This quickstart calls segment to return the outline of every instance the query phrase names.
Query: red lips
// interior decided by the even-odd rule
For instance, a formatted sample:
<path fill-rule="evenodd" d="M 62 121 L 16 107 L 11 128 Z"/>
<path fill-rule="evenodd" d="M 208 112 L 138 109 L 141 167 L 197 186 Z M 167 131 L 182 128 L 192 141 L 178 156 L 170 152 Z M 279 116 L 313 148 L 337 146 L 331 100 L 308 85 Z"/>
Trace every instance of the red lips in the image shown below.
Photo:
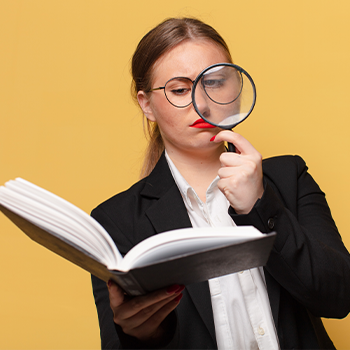
<path fill-rule="evenodd" d="M 199 119 L 197 120 L 191 125 L 190 126 L 190 127 L 199 128 L 213 128 L 217 127 L 206 122 L 202 119 Z"/>

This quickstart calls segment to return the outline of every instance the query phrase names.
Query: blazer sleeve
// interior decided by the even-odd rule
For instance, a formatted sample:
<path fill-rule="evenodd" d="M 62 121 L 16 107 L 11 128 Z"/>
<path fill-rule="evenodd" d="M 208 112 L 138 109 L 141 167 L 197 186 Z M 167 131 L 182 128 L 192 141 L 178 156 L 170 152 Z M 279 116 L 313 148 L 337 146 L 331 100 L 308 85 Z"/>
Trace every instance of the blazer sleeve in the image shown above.
<path fill-rule="evenodd" d="M 147 349 L 146 345 L 137 339 L 124 333 L 120 326 L 116 325 L 113 320 L 113 313 L 109 303 L 109 296 L 108 289 L 105 282 L 92 275 L 91 277 L 92 281 L 93 293 L 97 310 L 100 329 L 101 347 L 103 349 Z M 132 247 L 132 243 L 122 232 L 101 205 L 92 211 L 91 216 L 99 222 L 109 233 L 113 233 L 112 235 L 117 245 L 119 250 L 123 255 Z M 179 336 L 176 313 L 172 312 L 167 319 L 168 324 L 167 326 L 168 332 L 166 335 L 164 343 L 159 345 L 159 348 L 170 349 L 178 348 Z"/>
<path fill-rule="evenodd" d="M 229 213 L 237 225 L 253 225 L 262 232 L 276 231 L 277 235 L 266 269 L 278 283 L 290 293 L 297 301 L 303 305 L 315 316 L 321 317 L 340 318 L 344 317 L 350 312 L 350 256 L 342 241 L 332 217 L 324 194 L 308 172 L 305 162 L 299 157 L 285 156 L 278 159 L 270 160 L 270 164 L 265 164 L 264 175 L 265 190 L 263 196 L 248 215 L 237 215 L 231 207 Z"/>

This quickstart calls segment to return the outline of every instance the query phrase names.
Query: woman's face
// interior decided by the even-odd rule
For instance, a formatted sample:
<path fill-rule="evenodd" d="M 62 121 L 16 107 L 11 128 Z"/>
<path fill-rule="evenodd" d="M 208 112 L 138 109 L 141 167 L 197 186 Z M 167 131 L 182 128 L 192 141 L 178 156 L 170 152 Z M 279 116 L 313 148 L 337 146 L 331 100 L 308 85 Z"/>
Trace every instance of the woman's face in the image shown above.
<path fill-rule="evenodd" d="M 178 108 L 169 103 L 164 94 L 164 90 L 157 90 L 147 95 L 141 91 L 138 94 L 138 99 L 144 113 L 149 120 L 158 123 L 163 139 L 165 147 L 169 153 L 176 151 L 186 152 L 193 151 L 204 150 L 209 147 L 217 147 L 217 145 L 210 142 L 211 137 L 218 133 L 219 128 L 207 128 L 197 122 L 200 118 L 196 112 L 192 104 L 184 108 Z M 200 40 L 198 41 L 186 41 L 180 44 L 164 55 L 155 63 L 153 70 L 152 88 L 162 87 L 170 79 L 176 77 L 187 77 L 194 80 L 203 69 L 215 63 L 229 62 L 225 51 L 217 45 L 209 41 Z M 205 115 L 207 106 L 205 100 L 201 101 L 196 101 L 201 113 Z"/>

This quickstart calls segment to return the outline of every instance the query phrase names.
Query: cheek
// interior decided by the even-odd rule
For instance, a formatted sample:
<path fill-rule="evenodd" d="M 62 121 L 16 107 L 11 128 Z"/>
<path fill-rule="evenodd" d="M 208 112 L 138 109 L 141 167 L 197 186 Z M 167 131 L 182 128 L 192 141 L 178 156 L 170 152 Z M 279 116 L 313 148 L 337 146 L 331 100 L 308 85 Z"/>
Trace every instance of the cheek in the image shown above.
<path fill-rule="evenodd" d="M 156 108 L 153 109 L 155 118 L 160 128 L 164 130 L 167 129 L 171 128 L 175 130 L 177 128 L 181 127 L 181 121 L 185 121 L 184 115 L 183 115 L 185 111 L 181 109 L 172 106 L 167 100 L 166 103 L 158 103 L 156 107 Z"/>
<path fill-rule="evenodd" d="M 177 121 L 179 120 L 178 115 L 175 114 L 177 113 L 168 113 L 165 115 L 163 114 L 161 118 L 158 118 L 158 124 L 161 130 L 162 130 L 168 133 L 176 133 L 178 129 L 180 129 L 181 126 L 179 122 Z"/>

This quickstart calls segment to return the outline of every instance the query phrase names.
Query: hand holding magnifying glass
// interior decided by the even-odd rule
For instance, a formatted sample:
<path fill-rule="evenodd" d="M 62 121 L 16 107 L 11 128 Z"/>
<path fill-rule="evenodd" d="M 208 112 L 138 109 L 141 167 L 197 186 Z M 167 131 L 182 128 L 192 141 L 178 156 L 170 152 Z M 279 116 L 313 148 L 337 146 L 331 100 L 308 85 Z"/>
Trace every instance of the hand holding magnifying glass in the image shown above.
<path fill-rule="evenodd" d="M 248 73 L 243 69 L 236 65 L 228 63 L 218 63 L 210 66 L 203 70 L 196 79 L 193 84 L 192 93 L 192 99 L 193 105 L 197 113 L 203 120 L 212 125 L 217 126 L 223 129 L 230 130 L 246 119 L 250 114 L 255 106 L 256 96 L 256 90 L 254 82 Z M 229 142 L 228 147 L 229 151 L 234 152 L 236 148 Z"/>

